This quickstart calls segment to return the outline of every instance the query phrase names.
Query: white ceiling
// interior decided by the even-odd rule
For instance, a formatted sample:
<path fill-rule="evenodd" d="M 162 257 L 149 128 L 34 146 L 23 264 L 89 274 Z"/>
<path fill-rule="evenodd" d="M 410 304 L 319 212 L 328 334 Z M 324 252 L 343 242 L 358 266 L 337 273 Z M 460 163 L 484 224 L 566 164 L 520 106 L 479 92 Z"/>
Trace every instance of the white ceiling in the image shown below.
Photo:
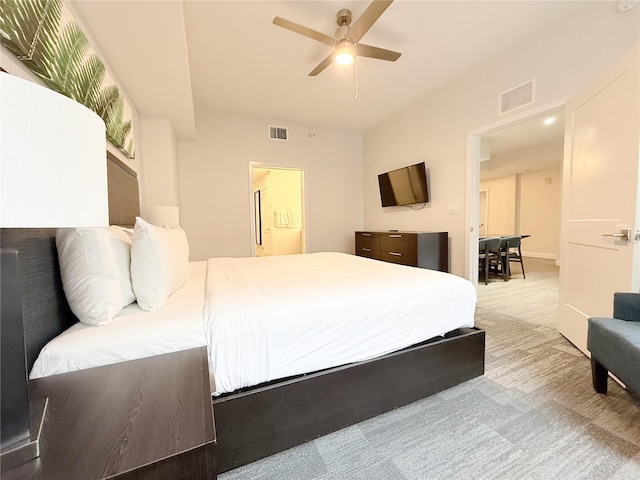
<path fill-rule="evenodd" d="M 551 168 L 559 168 L 562 163 L 564 144 L 564 107 L 560 108 L 486 134 L 481 137 L 484 146 L 483 157 L 480 164 L 480 176 L 481 180 L 503 177 L 525 172 Z M 546 119 L 553 119 L 552 123 L 545 123 Z"/>
<path fill-rule="evenodd" d="M 584 6 L 588 2 L 564 1 L 422 1 L 396 0 L 362 39 L 363 43 L 401 52 L 403 56 L 395 63 L 365 58 L 358 62 L 358 99 L 354 99 L 355 77 L 352 67 L 346 69 L 333 65 L 316 77 L 306 76 L 330 51 L 329 47 L 271 24 L 273 17 L 279 16 L 330 35 L 336 29 L 335 14 L 340 8 L 351 8 L 355 20 L 368 5 L 368 1 L 323 1 L 69 0 L 69 5 L 131 101 L 143 116 L 170 118 L 179 139 L 192 139 L 195 133 L 194 113 L 198 107 L 267 118 L 271 121 L 302 123 L 364 131 L 404 109 L 443 83 L 495 55 L 523 37 Z"/>
<path fill-rule="evenodd" d="M 486 134 L 482 136 L 483 141 L 488 141 L 490 144 L 490 152 L 491 156 L 501 155 L 518 149 L 522 149 L 556 141 L 564 137 L 564 108 L 559 108 L 555 110 L 513 125 Z M 546 119 L 550 119 L 552 123 L 545 123 Z"/>

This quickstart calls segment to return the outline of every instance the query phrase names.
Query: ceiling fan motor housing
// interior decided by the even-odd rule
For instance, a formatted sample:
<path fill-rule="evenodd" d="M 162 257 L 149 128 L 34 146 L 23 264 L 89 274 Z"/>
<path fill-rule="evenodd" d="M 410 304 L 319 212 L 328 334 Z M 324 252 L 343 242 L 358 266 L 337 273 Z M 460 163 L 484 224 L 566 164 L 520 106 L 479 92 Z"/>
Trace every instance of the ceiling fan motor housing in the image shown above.
<path fill-rule="evenodd" d="M 337 24 L 341 27 L 344 26 L 348 26 L 351 24 L 352 18 L 352 14 L 350 10 L 348 9 L 342 9 L 337 12 L 336 19 Z"/>

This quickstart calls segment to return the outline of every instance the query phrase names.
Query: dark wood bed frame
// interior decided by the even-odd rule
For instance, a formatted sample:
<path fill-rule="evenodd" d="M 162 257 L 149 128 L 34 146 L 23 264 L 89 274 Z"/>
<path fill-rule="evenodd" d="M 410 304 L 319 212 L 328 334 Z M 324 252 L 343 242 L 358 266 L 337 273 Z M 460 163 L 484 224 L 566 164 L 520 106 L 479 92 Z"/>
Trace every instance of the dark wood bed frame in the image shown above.
<path fill-rule="evenodd" d="M 409 348 L 371 360 L 325 370 L 256 387 L 250 390 L 213 398 L 217 440 L 216 455 L 220 473 L 327 434 L 454 386 L 484 373 L 485 332 L 476 328 L 464 328 Z M 78 321 L 70 310 L 63 293 L 55 244 L 55 229 L 2 229 L 0 240 L 1 247 L 19 250 L 23 297 L 23 308 L 27 365 L 30 371 L 43 345 Z M 135 172 L 109 153 L 109 195 L 111 224 L 132 225 L 139 211 L 137 178 Z"/>

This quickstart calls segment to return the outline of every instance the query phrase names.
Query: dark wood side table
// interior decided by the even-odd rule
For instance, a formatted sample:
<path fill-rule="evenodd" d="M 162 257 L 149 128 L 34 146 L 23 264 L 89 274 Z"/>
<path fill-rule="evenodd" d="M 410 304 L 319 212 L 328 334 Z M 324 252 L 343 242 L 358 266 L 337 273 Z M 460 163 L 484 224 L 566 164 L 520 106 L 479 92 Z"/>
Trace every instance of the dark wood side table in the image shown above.
<path fill-rule="evenodd" d="M 183 351 L 37 379 L 30 382 L 31 399 L 49 397 L 49 403 L 45 417 L 40 447 L 40 457 L 2 473 L 3 480 L 21 479 L 82 480 L 114 479 L 123 480 L 216 479 L 216 467 L 214 447 L 216 441 L 206 347 L 201 347 Z"/>

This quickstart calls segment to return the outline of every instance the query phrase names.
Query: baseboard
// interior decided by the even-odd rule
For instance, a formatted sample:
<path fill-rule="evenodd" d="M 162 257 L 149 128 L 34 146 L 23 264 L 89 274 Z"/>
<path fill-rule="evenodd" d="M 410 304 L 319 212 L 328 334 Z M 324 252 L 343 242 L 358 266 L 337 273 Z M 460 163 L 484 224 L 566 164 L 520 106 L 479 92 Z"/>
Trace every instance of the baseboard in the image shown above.
<path fill-rule="evenodd" d="M 558 260 L 558 254 L 552 253 L 530 252 L 526 251 L 522 251 L 522 255 L 523 257 L 527 257 L 538 258 L 543 259 Z"/>

